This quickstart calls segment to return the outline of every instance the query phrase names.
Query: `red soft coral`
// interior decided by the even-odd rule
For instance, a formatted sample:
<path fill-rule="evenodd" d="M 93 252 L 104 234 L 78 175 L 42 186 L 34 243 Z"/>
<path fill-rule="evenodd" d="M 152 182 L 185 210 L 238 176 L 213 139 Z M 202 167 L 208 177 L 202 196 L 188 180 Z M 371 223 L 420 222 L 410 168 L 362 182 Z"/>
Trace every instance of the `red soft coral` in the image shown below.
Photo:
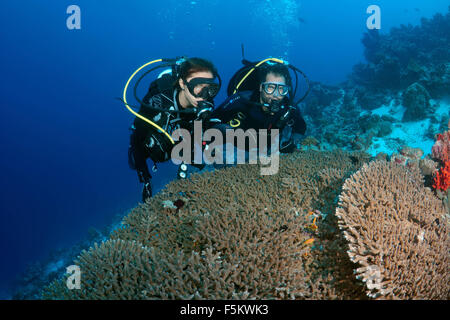
<path fill-rule="evenodd" d="M 441 168 L 435 175 L 433 187 L 438 190 L 448 191 L 447 190 L 450 185 L 450 161 L 446 161 L 444 167 Z"/>
<path fill-rule="evenodd" d="M 450 148 L 450 130 L 449 130 L 445 132 L 437 135 L 437 139 L 435 143 L 432 148 L 432 157 L 441 160 L 443 164 L 444 163 L 450 160 L 449 158 Z M 450 127 L 450 120 L 449 122 L 449 129 Z"/>

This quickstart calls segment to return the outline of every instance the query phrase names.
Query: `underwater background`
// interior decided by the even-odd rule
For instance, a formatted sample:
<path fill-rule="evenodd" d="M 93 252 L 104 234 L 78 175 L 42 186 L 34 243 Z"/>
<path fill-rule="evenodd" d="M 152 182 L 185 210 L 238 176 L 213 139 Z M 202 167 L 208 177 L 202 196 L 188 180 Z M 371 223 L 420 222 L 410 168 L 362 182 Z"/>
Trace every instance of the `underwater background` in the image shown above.
<path fill-rule="evenodd" d="M 356 64 L 366 61 L 362 39 L 366 31 L 367 7 L 374 4 L 381 8 L 381 35 L 400 25 L 419 25 L 422 18 L 432 18 L 436 13 L 447 14 L 449 0 L 373 1 L 347 0 L 292 1 L 286 0 L 260 1 L 202 1 L 78 1 L 42 1 L 2 1 L 0 13 L 1 41 L 0 60 L 1 88 L 1 171 L 0 248 L 1 252 L 0 275 L 0 298 L 33 298 L 18 291 L 44 274 L 49 275 L 66 265 L 58 264 L 58 257 L 73 251 L 79 253 L 79 246 L 88 246 L 88 242 L 106 235 L 109 227 L 140 201 L 141 189 L 136 173 L 128 168 L 127 153 L 130 126 L 134 118 L 116 98 L 121 96 L 126 80 L 135 69 L 150 60 L 184 55 L 208 58 L 216 65 L 225 84 L 215 101 L 218 105 L 226 98 L 225 89 L 229 79 L 241 65 L 241 44 L 245 44 L 245 57 L 253 62 L 270 56 L 284 58 L 305 72 L 311 81 L 335 86 L 346 79 Z M 166 163 L 159 165 L 153 180 L 155 193 L 176 177 L 175 165 Z M 70 30 L 66 27 L 67 7 L 74 4 L 81 8 L 81 30 Z M 420 145 L 426 154 L 431 152 L 432 138 Z M 448 104 L 440 104 L 441 115 L 448 112 Z M 368 150 L 375 154 L 383 149 L 371 146 Z M 307 120 L 309 128 L 314 133 L 314 125 Z M 147 83 L 140 87 L 142 95 L 146 89 Z M 327 116 L 333 121 L 333 110 Z"/>

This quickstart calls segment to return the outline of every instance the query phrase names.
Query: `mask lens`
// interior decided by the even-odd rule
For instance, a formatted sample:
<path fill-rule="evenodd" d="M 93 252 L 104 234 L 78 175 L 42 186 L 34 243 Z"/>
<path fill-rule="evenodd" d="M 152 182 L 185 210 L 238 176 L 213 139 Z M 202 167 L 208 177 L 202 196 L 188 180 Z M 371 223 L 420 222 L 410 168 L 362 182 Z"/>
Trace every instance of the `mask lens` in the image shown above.
<path fill-rule="evenodd" d="M 283 96 L 287 95 L 289 90 L 288 86 L 282 85 L 278 85 L 278 91 L 281 96 Z"/>
<path fill-rule="evenodd" d="M 276 89 L 276 84 L 269 83 L 265 83 L 263 87 L 265 92 L 270 95 L 274 93 Z"/>
<path fill-rule="evenodd" d="M 219 86 L 216 84 L 210 84 L 208 88 L 208 92 L 210 97 L 212 98 L 216 96 L 217 95 L 219 90 Z"/>
<path fill-rule="evenodd" d="M 199 96 L 201 95 L 203 90 L 205 89 L 206 85 L 204 84 L 199 84 L 195 86 L 194 85 L 193 91 L 193 95 L 195 96 Z"/>
<path fill-rule="evenodd" d="M 219 84 L 215 83 L 213 79 L 205 78 L 195 78 L 191 80 L 187 83 L 187 84 L 189 91 L 194 97 L 199 98 L 207 99 L 212 98 L 216 96 L 219 90 Z"/>
<path fill-rule="evenodd" d="M 263 88 L 266 93 L 270 95 L 274 94 L 276 90 L 277 92 L 278 90 L 278 94 L 282 96 L 283 96 L 287 95 L 289 91 L 289 87 L 287 85 L 276 83 L 263 83 Z"/>

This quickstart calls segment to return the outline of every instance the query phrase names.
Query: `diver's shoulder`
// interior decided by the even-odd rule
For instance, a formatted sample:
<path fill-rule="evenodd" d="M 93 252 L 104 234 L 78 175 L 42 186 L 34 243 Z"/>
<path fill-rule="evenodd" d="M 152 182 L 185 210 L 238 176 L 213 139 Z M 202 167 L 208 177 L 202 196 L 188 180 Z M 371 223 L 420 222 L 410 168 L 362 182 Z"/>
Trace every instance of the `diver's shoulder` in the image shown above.
<path fill-rule="evenodd" d="M 255 94 L 255 93 L 256 92 L 248 90 L 250 91 L 242 91 L 238 93 L 240 97 L 244 98 L 245 99 L 249 100 L 256 95 Z"/>
<path fill-rule="evenodd" d="M 253 92 L 254 91 L 240 91 L 242 92 L 238 92 L 227 98 L 227 100 L 229 104 L 240 103 L 246 103 L 252 100 Z"/>

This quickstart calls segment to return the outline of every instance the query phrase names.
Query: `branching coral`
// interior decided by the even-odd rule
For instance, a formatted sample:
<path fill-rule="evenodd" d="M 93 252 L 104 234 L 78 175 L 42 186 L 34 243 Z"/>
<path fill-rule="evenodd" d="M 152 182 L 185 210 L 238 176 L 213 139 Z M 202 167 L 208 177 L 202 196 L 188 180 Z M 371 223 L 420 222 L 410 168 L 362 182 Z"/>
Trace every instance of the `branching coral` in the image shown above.
<path fill-rule="evenodd" d="M 152 271 L 154 263 L 151 258 L 150 249 L 135 241 L 115 240 L 109 240 L 99 245 L 95 244 L 89 251 L 83 251 L 74 264 L 79 266 L 81 271 L 81 290 L 68 290 L 66 285 L 65 280 L 55 281 L 44 291 L 43 298 L 52 299 L 56 298 L 61 299 L 131 299 L 141 297 L 146 283 L 151 279 Z"/>
<path fill-rule="evenodd" d="M 348 254 L 352 261 L 361 265 L 355 271 L 358 278 L 365 282 L 368 296 L 375 297 L 410 299 L 448 299 L 450 295 L 449 250 L 448 223 L 445 218 L 445 210 L 441 202 L 429 189 L 424 187 L 418 172 L 412 173 L 404 166 L 391 162 L 377 161 L 365 166 L 345 181 L 336 214 L 349 246 Z"/>
<path fill-rule="evenodd" d="M 258 166 L 239 165 L 235 167 L 192 175 L 190 179 L 172 182 L 149 202 L 136 208 L 123 221 L 123 227 L 112 234 L 109 241 L 82 254 L 77 263 L 83 273 L 82 291 L 70 292 L 64 285 L 64 280 L 56 281 L 45 290 L 45 298 L 108 299 L 126 298 L 131 299 L 291 299 L 360 298 L 364 293 L 351 277 L 351 263 L 345 253 L 337 254 L 339 246 L 326 226 L 329 219 L 325 218 L 326 213 L 332 212 L 333 205 L 328 203 L 334 201 L 346 176 L 358 169 L 367 159 L 366 155 L 340 152 L 319 152 L 309 151 L 281 157 L 279 174 L 271 176 L 260 176 Z M 180 198 L 185 204 L 177 209 L 167 205 L 168 201 L 174 202 Z M 318 209 L 324 214 L 324 218 L 320 214 L 308 215 Z"/>
<path fill-rule="evenodd" d="M 65 279 L 56 280 L 44 290 L 44 298 L 52 299 L 365 299 L 365 289 L 375 295 L 400 298 L 443 298 L 448 294 L 448 257 L 447 224 L 441 217 L 442 205 L 430 191 L 422 187 L 423 179 L 418 169 L 412 173 L 394 163 L 376 162 L 348 178 L 370 159 L 364 153 L 328 152 L 309 151 L 295 153 L 281 157 L 279 174 L 271 176 L 260 176 L 258 166 L 239 165 L 235 167 L 192 175 L 190 179 L 172 182 L 149 202 L 134 209 L 123 221 L 123 227 L 112 234 L 111 239 L 82 253 L 75 263 L 80 266 L 82 273 L 82 289 L 70 291 L 65 285 Z M 344 192 L 341 196 L 340 209 L 334 214 L 340 192 L 345 180 Z M 366 287 L 354 277 L 353 270 L 365 281 Z M 345 231 L 341 233 L 336 217 Z M 181 202 L 183 206 L 166 205 Z"/>

